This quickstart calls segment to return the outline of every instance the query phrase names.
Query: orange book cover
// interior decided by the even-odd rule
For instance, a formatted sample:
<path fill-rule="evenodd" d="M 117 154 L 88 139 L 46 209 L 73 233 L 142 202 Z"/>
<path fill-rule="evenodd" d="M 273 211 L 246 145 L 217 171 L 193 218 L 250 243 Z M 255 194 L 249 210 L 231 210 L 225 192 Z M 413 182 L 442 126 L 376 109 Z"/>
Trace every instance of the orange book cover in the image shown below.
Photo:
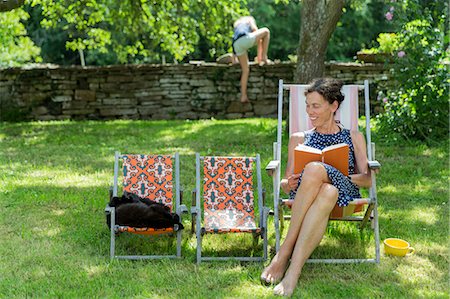
<path fill-rule="evenodd" d="M 342 143 L 334 145 L 325 148 L 321 150 L 301 144 L 296 147 L 294 151 L 294 173 L 301 173 L 304 167 L 309 163 L 314 161 L 323 162 L 330 165 L 334 167 L 347 176 L 348 174 L 349 146 L 347 145 L 349 144 Z"/>

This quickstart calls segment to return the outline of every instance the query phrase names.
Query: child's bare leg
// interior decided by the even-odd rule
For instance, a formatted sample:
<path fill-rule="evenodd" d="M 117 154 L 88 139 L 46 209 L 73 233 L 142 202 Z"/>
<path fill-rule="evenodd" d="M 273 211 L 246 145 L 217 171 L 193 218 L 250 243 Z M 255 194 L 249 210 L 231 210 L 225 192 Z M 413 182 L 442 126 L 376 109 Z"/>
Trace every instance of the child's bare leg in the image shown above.
<path fill-rule="evenodd" d="M 238 56 L 239 64 L 240 62 L 241 70 L 242 72 L 240 81 L 241 91 L 241 96 L 240 101 L 243 103 L 247 103 L 249 102 L 247 94 L 247 88 L 249 73 L 249 68 L 248 55 L 246 52 L 245 54 Z"/>
<path fill-rule="evenodd" d="M 268 63 L 268 50 L 270 39 L 270 32 L 268 28 L 261 28 L 255 31 L 256 38 L 258 45 L 258 62 L 261 63 Z"/>

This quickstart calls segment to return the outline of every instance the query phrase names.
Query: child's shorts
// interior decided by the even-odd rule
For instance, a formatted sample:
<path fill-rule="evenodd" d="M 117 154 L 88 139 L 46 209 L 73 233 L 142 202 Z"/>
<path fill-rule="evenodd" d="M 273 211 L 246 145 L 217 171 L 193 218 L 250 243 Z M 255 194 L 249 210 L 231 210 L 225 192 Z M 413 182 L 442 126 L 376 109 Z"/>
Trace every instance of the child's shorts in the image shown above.
<path fill-rule="evenodd" d="M 249 49 L 255 45 L 256 40 L 256 36 L 257 35 L 252 32 L 245 35 L 237 39 L 233 44 L 234 49 L 236 56 L 240 56 L 246 53 L 248 49 Z"/>

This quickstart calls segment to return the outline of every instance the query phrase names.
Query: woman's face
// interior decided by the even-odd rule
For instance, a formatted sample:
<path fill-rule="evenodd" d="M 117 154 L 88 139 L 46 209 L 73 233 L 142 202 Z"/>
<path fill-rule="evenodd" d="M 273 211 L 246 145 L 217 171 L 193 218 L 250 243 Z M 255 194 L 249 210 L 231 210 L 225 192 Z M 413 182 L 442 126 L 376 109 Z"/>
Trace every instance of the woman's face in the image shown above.
<path fill-rule="evenodd" d="M 306 99 L 306 111 L 314 127 L 320 126 L 330 122 L 330 120 L 334 119 L 334 113 L 338 107 L 338 102 L 334 100 L 333 105 L 326 101 L 324 97 L 317 92 L 312 92 L 307 94 Z"/>

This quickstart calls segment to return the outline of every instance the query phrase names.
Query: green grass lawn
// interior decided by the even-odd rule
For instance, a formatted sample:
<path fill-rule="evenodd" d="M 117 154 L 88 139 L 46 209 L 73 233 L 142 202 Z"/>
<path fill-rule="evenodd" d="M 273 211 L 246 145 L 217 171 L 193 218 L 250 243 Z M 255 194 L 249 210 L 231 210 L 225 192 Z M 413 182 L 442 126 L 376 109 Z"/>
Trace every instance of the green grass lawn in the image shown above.
<path fill-rule="evenodd" d="M 190 235 L 190 216 L 184 217 L 183 258 L 179 260 L 139 261 L 109 260 L 109 232 L 105 224 L 104 207 L 108 200 L 108 188 L 112 183 L 114 151 L 119 150 L 123 153 L 180 153 L 181 165 L 181 183 L 185 191 L 185 203 L 190 206 L 190 192 L 195 186 L 195 151 L 205 155 L 248 155 L 261 154 L 263 168 L 272 158 L 272 143 L 276 137 L 276 119 L 248 119 L 228 121 L 182 121 L 40 122 L 9 124 L 0 124 L 0 255 L 0 298 L 31 297 L 94 298 L 272 298 L 272 288 L 263 286 L 258 281 L 263 265 L 258 263 L 220 262 L 204 262 L 198 268 L 195 264 L 195 235 Z M 375 297 L 428 298 L 449 298 L 449 205 L 448 201 L 449 171 L 448 140 L 438 146 L 377 144 L 377 158 L 382 164 L 382 172 L 377 176 L 381 239 L 396 237 L 408 240 L 417 251 L 414 255 L 403 258 L 387 257 L 382 253 L 381 264 L 335 265 L 306 264 L 294 296 L 308 298 L 371 298 Z M 355 224 L 332 224 L 315 256 L 373 257 L 373 237 L 370 229 L 359 232 Z M 251 250 L 251 236 L 227 237 L 226 243 L 220 236 L 207 236 L 205 250 L 218 255 L 225 253 L 239 254 Z M 148 250 L 163 251 L 174 247 L 163 238 L 149 242 L 147 237 L 120 235 L 117 241 L 117 254 Z M 263 181 L 268 193 L 268 202 L 272 207 L 272 192 L 271 179 L 263 171 Z M 274 247 L 274 229 L 270 222 L 270 246 Z"/>

